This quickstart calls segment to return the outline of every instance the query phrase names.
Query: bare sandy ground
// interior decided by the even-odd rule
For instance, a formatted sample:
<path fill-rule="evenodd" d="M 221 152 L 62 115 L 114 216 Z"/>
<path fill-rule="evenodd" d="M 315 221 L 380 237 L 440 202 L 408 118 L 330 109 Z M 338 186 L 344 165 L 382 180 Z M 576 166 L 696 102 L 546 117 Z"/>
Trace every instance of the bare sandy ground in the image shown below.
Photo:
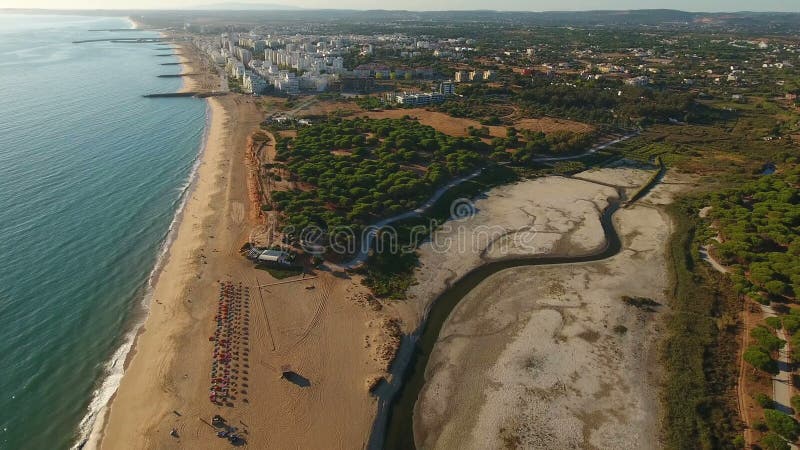
<path fill-rule="evenodd" d="M 581 179 L 594 182 L 600 184 L 610 185 L 620 188 L 625 195 L 625 199 L 630 199 L 642 185 L 646 183 L 653 172 L 650 170 L 643 170 L 639 168 L 621 166 L 623 167 L 591 169 L 574 175 L 573 178 Z"/>
<path fill-rule="evenodd" d="M 417 283 L 408 290 L 409 302 L 398 309 L 410 309 L 414 314 L 405 318 L 410 331 L 418 324 L 420 315 L 427 309 L 431 301 L 456 280 L 474 268 L 488 261 L 518 256 L 551 255 L 577 256 L 592 253 L 601 249 L 606 245 L 599 219 L 600 212 L 608 205 L 609 199 L 619 198 L 615 188 L 561 177 L 546 177 L 496 188 L 474 202 L 474 215 L 466 219 L 447 222 L 430 241 L 420 247 L 420 267 L 415 274 Z"/>
<path fill-rule="evenodd" d="M 484 127 L 479 122 L 471 119 L 453 117 L 444 113 L 426 110 L 422 108 L 411 108 L 358 113 L 353 116 L 368 116 L 373 119 L 390 118 L 401 118 L 406 115 L 417 118 L 422 124 L 431 126 L 444 133 L 454 136 L 468 136 L 469 127 L 478 128 Z M 540 131 L 546 133 L 557 131 L 570 131 L 583 133 L 591 131 L 595 128 L 587 124 L 563 119 L 545 117 L 534 119 L 523 119 L 518 121 L 513 125 L 519 130 Z M 506 126 L 488 126 L 491 137 L 506 137 Z"/>
<path fill-rule="evenodd" d="M 415 439 L 419 448 L 658 448 L 659 415 L 657 347 L 661 313 L 665 308 L 668 279 L 664 249 L 670 232 L 669 217 L 647 197 L 632 207 L 615 212 L 615 224 L 623 242 L 623 250 L 613 258 L 600 262 L 555 266 L 522 267 L 499 272 L 482 283 L 462 300 L 446 321 L 428 364 L 425 385 L 417 402 L 414 420 Z M 575 209 L 582 202 L 565 200 L 548 204 L 554 217 L 584 215 L 585 220 L 576 227 L 586 235 L 603 237 L 597 223 L 597 211 Z M 612 168 L 590 176 L 624 188 L 633 188 L 636 180 L 646 180 L 650 173 Z M 679 178 L 677 184 L 664 184 L 653 190 L 653 197 L 660 205 L 684 186 Z M 621 296 L 647 297 L 661 304 L 652 311 L 625 304 Z M 597 246 L 567 245 L 568 239 L 552 249 L 559 253 L 579 254 Z M 591 189 L 578 190 L 585 202 L 605 194 L 606 185 L 589 185 Z M 541 202 L 549 197 L 544 190 L 531 188 L 527 192 L 527 202 Z M 565 192 L 585 182 L 557 179 Z M 418 303 L 431 298 L 431 293 L 418 291 Z M 423 253 L 422 261 L 428 265 L 431 255 Z M 534 186 L 541 179 L 520 184 Z M 446 258 L 435 261 L 446 266 Z"/>

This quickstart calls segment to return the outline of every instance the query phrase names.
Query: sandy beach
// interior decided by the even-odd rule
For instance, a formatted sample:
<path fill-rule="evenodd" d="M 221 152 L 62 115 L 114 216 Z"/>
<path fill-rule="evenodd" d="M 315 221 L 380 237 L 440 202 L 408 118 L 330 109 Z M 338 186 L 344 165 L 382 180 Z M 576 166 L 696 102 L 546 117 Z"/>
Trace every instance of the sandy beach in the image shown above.
<path fill-rule="evenodd" d="M 208 103 L 210 118 L 206 144 L 196 178 L 164 266 L 154 287 L 147 319 L 141 331 L 124 377 L 110 410 L 109 418 L 102 444 L 102 448 L 119 448 L 122 442 L 142 442 L 132 437 L 145 433 L 150 419 L 166 412 L 159 398 L 166 388 L 163 378 L 178 352 L 180 336 L 193 325 L 192 312 L 191 286 L 201 268 L 205 253 L 209 245 L 235 247 L 234 234 L 230 233 L 212 244 L 212 227 L 208 224 L 218 213 L 217 207 L 236 208 L 232 205 L 211 205 L 209 200 L 225 194 L 224 172 L 228 158 L 226 140 L 241 140 L 247 132 L 234 134 L 228 124 L 231 114 L 246 108 L 232 103 L 230 99 L 210 99 Z M 225 248 L 227 254 L 233 249 Z"/>
<path fill-rule="evenodd" d="M 257 100 L 251 97 L 231 94 L 208 99 L 210 116 L 207 139 L 196 178 L 163 268 L 154 287 L 148 315 L 139 335 L 121 383 L 106 418 L 88 448 L 229 448 L 228 440 L 218 439 L 210 421 L 215 414 L 222 415 L 254 448 L 361 448 L 368 438 L 376 406 L 367 384 L 386 373 L 385 344 L 391 337 L 385 332 L 389 316 L 379 302 L 372 300 L 358 278 L 324 269 L 306 276 L 279 280 L 256 268 L 238 252 L 244 242 L 267 229 L 262 217 L 254 213 L 248 187 L 250 136 L 264 117 Z M 232 400 L 221 406 L 209 401 L 210 376 L 216 308 L 221 282 L 241 283 L 253 299 L 245 311 L 250 338 L 237 357 L 237 383 Z M 280 377 L 284 370 L 291 370 L 305 381 L 297 384 Z"/>
<path fill-rule="evenodd" d="M 89 449 L 99 448 L 100 442 L 104 435 L 110 408 L 110 404 L 102 407 L 97 415 L 84 448 Z M 195 73 L 197 69 L 197 62 L 185 55 L 177 55 L 181 73 Z M 179 92 L 185 92 L 197 90 L 201 85 L 197 78 L 187 76 L 180 79 L 182 83 Z M 213 124 L 213 118 L 223 112 L 222 103 L 208 103 L 209 125 Z M 135 352 L 135 345 L 139 341 L 141 334 L 145 331 L 145 327 L 141 327 L 134 343 L 134 347 L 127 356 L 125 361 L 126 371 Z M 206 146 L 200 150 L 200 158 L 201 162 L 208 154 L 218 151 L 218 146 L 209 146 L 206 141 Z M 169 248 L 169 252 L 166 256 L 168 260 L 169 254 L 185 251 L 180 247 L 186 243 L 180 244 L 176 238 Z M 184 211 L 179 216 L 176 222 L 179 228 L 182 220 L 193 202 L 187 200 Z M 209 138 L 212 131 L 216 134 L 220 131 L 210 128 L 206 131 Z M 159 279 L 166 270 L 166 263 L 160 273 L 155 274 Z M 141 25 L 135 21 L 131 20 L 137 29 Z M 149 309 L 153 305 L 149 304 L 145 313 L 149 315 Z M 189 189 L 195 190 L 199 183 L 195 182 L 194 186 Z M 117 396 L 116 392 L 112 398 L 112 403 Z M 181 234 L 179 230 L 175 230 L 175 235 Z M 199 174 L 195 174 L 195 180 L 199 178 Z M 166 33 L 161 33 L 162 37 L 166 37 Z M 218 123 L 217 128 L 222 127 Z M 195 205 L 192 209 L 198 209 Z"/>
<path fill-rule="evenodd" d="M 196 49 L 193 45 L 185 43 L 174 43 L 178 60 L 180 64 L 182 84 L 181 88 L 178 92 L 210 91 L 218 89 L 219 80 L 216 74 L 210 73 L 206 66 L 207 62 L 199 55 Z"/>

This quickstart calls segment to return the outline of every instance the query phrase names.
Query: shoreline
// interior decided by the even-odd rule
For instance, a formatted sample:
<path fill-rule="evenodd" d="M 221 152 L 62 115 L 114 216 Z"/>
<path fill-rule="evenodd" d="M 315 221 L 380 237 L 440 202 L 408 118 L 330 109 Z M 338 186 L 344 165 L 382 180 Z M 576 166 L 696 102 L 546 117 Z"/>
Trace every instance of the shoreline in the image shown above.
<path fill-rule="evenodd" d="M 116 394 L 108 409 L 105 422 L 93 448 L 125 448 L 135 441 L 137 447 L 160 448 L 174 440 L 165 424 L 205 406 L 208 400 L 200 393 L 208 390 L 207 367 L 196 363 L 205 359 L 210 344 L 202 325 L 211 323 L 214 310 L 209 307 L 216 299 L 219 282 L 247 266 L 247 261 L 237 253 L 252 223 L 242 219 L 248 206 L 239 203 L 246 168 L 243 162 L 247 137 L 256 129 L 261 117 L 256 105 L 251 99 L 235 96 L 207 98 L 208 114 L 205 143 L 200 154 L 197 172 L 167 256 L 155 282 L 149 311 Z M 187 360 L 192 369 L 186 369 Z"/>
<path fill-rule="evenodd" d="M 218 440 L 207 425 L 215 413 L 243 427 L 248 445 L 258 448 L 326 448 L 353 448 L 366 446 L 377 400 L 370 393 L 371 382 L 385 373 L 384 350 L 390 346 L 391 314 L 370 298 L 359 278 L 328 267 L 318 269 L 315 276 L 281 282 L 268 271 L 257 270 L 239 253 L 243 243 L 266 232 L 259 205 L 250 200 L 252 165 L 246 161 L 253 148 L 252 133 L 258 129 L 264 115 L 261 102 L 251 96 L 223 95 L 206 99 L 213 112 L 198 173 L 164 265 L 155 284 L 148 316 L 137 338 L 119 387 L 95 435 L 91 448 L 209 448 L 229 448 L 226 441 Z M 251 303 L 244 305 L 250 342 L 240 346 L 241 388 L 224 404 L 209 401 L 209 370 L 213 363 L 215 318 L 221 283 L 237 283 L 250 290 Z M 286 366 L 310 381 L 300 387 L 280 376 Z M 213 86 L 212 75 L 194 78 L 205 87 Z M 186 55 L 196 61 L 199 55 L 192 48 Z M 352 414 L 331 414 L 344 408 Z"/>
<path fill-rule="evenodd" d="M 93 431 L 96 440 L 88 442 L 84 449 L 96 449 L 103 448 L 108 432 L 111 415 L 118 401 L 119 391 L 125 382 L 131 368 L 141 348 L 142 340 L 147 334 L 149 328 L 154 328 L 151 324 L 153 316 L 153 302 L 162 303 L 155 297 L 162 283 L 170 281 L 168 276 L 171 263 L 187 249 L 178 242 L 184 239 L 188 219 L 187 214 L 200 202 L 196 196 L 199 185 L 204 179 L 201 169 L 207 163 L 211 151 L 210 136 L 222 132 L 215 117 L 226 114 L 224 108 L 221 104 L 215 104 L 212 99 L 207 99 L 206 114 L 206 121 L 204 139 L 195 162 L 191 181 L 184 197 L 184 202 L 181 208 L 177 211 L 174 226 L 166 243 L 166 250 L 162 255 L 161 263 L 154 272 L 152 279 L 152 283 L 148 288 L 148 293 L 143 301 L 147 303 L 144 316 L 137 329 L 131 349 L 125 361 L 123 372 L 115 393 L 104 408 L 104 414 L 102 420 L 98 417 L 98 422 Z"/>
<path fill-rule="evenodd" d="M 203 137 L 198 147 L 198 152 L 185 182 L 181 188 L 181 195 L 178 200 L 174 214 L 159 249 L 153 267 L 146 280 L 142 297 L 130 314 L 128 329 L 122 335 L 122 342 L 104 364 L 105 372 L 98 388 L 93 392 L 87 412 L 78 425 L 78 436 L 72 448 L 78 448 L 90 450 L 100 448 L 106 429 L 110 410 L 116 397 L 120 385 L 136 353 L 139 339 L 143 332 L 150 313 L 154 291 L 168 261 L 189 201 L 197 186 L 199 168 L 203 163 L 207 148 L 215 108 L 211 104 L 211 99 L 206 99 L 206 108 Z M 177 55 L 182 74 L 194 70 L 190 60 L 184 56 Z M 181 86 L 178 92 L 184 92 L 194 89 L 194 82 L 186 77 L 181 77 Z M 138 28 L 138 23 L 129 18 L 134 28 Z M 167 37 L 162 31 L 161 36 Z"/>

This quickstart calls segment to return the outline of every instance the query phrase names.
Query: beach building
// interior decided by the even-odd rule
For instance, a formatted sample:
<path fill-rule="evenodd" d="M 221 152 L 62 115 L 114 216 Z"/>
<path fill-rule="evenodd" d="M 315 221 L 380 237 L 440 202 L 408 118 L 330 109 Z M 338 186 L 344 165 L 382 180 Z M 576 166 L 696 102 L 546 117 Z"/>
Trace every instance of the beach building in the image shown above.
<path fill-rule="evenodd" d="M 289 254 L 285 252 L 280 250 L 276 250 L 268 249 L 261 252 L 257 258 L 258 262 L 268 263 L 272 263 L 286 265 L 290 264 L 289 258 Z"/>

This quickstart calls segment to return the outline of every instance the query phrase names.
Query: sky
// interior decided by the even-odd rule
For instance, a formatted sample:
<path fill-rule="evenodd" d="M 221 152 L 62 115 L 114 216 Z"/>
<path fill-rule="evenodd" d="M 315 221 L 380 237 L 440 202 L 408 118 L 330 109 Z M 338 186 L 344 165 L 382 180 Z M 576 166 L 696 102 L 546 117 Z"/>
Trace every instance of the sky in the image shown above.
<path fill-rule="evenodd" d="M 98 9 L 153 9 L 188 8 L 199 5 L 212 5 L 228 3 L 259 3 L 282 4 L 311 9 L 326 8 L 349 9 L 378 9 L 433 10 L 463 10 L 486 9 L 513 11 L 528 11 L 614 9 L 645 9 L 658 8 L 677 9 L 687 11 L 723 12 L 738 11 L 787 11 L 800 12 L 800 1 L 796 0 L 599 0 L 490 0 L 404 0 L 400 2 L 376 2 L 372 0 L 307 0 L 213 0 L 0 0 L 0 8 Z"/>

